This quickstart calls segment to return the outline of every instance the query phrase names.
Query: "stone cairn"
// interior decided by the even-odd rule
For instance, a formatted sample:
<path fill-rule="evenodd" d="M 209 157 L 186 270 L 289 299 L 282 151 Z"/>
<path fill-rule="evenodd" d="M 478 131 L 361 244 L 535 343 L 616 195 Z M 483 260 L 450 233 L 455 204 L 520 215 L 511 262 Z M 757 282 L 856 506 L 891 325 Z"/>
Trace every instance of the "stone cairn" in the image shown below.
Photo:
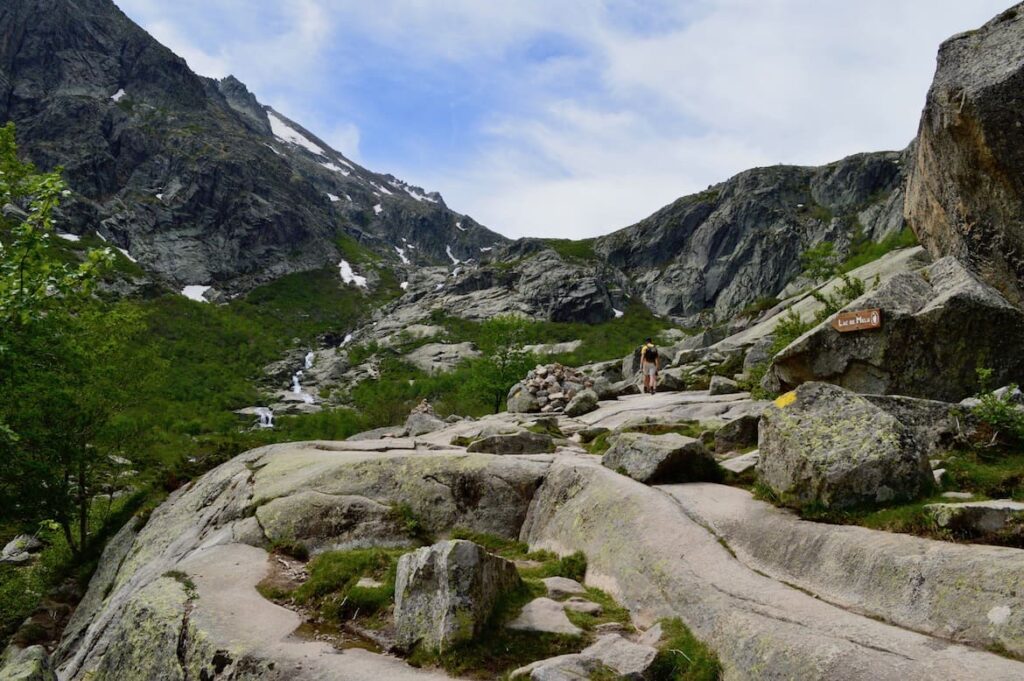
<path fill-rule="evenodd" d="M 527 399 L 519 401 L 529 403 L 531 407 L 524 411 L 538 411 L 546 413 L 563 410 L 568 403 L 580 390 L 593 387 L 593 380 L 575 369 L 556 363 L 546 365 L 539 365 L 530 371 L 524 379 L 511 389 L 510 396 L 520 394 Z"/>

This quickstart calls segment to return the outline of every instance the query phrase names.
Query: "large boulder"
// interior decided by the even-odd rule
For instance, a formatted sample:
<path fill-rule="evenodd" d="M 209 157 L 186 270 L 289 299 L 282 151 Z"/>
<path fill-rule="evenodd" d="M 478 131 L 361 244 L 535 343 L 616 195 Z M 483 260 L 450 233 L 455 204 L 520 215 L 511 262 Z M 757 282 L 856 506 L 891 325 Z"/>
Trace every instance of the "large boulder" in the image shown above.
<path fill-rule="evenodd" d="M 925 509 L 939 527 L 951 530 L 961 537 L 980 537 L 996 534 L 1011 534 L 1019 538 L 1024 536 L 1024 503 L 1006 499 L 977 501 L 958 503 L 947 503 L 927 504 Z"/>
<path fill-rule="evenodd" d="M 760 417 L 756 415 L 744 415 L 727 422 L 714 432 L 715 451 L 720 454 L 749 447 L 756 446 L 758 442 L 758 429 Z"/>
<path fill-rule="evenodd" d="M 565 415 L 572 417 L 580 416 L 595 410 L 598 406 L 599 398 L 598 394 L 592 389 L 584 389 L 575 395 L 567 404 L 564 411 Z"/>
<path fill-rule="evenodd" d="M 977 30 L 961 33 L 944 42 L 939 50 L 937 68 L 922 115 L 907 190 L 904 215 L 923 245 L 936 257 L 955 255 L 1016 304 L 1024 303 L 1024 153 L 1024 130 L 1019 120 L 1024 101 L 1024 9 L 1018 3 Z"/>
<path fill-rule="evenodd" d="M 46 649 L 40 645 L 23 648 L 10 646 L 0 658 L 0 679 L 7 681 L 56 681 L 56 676 L 52 669 Z"/>
<path fill-rule="evenodd" d="M 867 503 L 879 503 L 914 499 L 932 487 L 932 476 L 926 453 L 919 445 L 912 430 L 890 414 L 859 395 L 830 384 L 808 383 L 780 398 L 763 413 L 760 424 L 758 473 L 761 479 L 786 505 L 799 506 L 815 504 L 830 508 L 845 508 Z"/>
<path fill-rule="evenodd" d="M 506 593 L 519 587 L 521 583 L 515 564 L 505 559 L 489 554 L 480 546 L 466 540 L 449 540 L 403 555 L 399 560 L 396 579 L 394 620 L 399 643 L 407 647 L 419 644 L 431 649 L 443 649 L 458 643 L 468 641 L 480 633 L 498 600 Z"/>
<path fill-rule="evenodd" d="M 438 417 L 431 405 L 424 399 L 419 405 L 412 410 L 406 421 L 405 428 L 406 435 L 413 437 L 426 434 L 444 428 L 447 424 Z"/>
<path fill-rule="evenodd" d="M 676 483 L 714 480 L 717 476 L 717 467 L 713 459 L 699 440 L 674 433 L 659 435 L 648 435 L 643 433 L 627 432 L 617 436 L 612 445 L 602 458 L 603 465 L 645 484 Z"/>
<path fill-rule="evenodd" d="M 881 328 L 841 333 L 832 327 L 830 318 L 791 343 L 775 357 L 763 385 L 779 385 L 784 391 L 808 381 L 827 381 L 861 393 L 896 394 L 954 402 L 978 391 L 977 368 L 993 368 L 992 379 L 1002 385 L 1024 377 L 1024 314 L 953 258 L 945 258 L 920 271 L 897 273 L 877 289 L 850 303 L 845 310 L 881 308 Z"/>

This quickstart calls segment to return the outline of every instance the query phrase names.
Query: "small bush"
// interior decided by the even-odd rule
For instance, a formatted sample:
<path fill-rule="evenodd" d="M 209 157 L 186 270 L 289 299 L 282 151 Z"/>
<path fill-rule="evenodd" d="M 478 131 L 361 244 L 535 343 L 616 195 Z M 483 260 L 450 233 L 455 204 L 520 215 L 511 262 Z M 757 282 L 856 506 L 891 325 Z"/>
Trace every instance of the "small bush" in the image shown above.
<path fill-rule="evenodd" d="M 1017 384 L 1010 384 L 1002 396 L 986 390 L 978 395 L 980 403 L 972 409 L 972 413 L 993 430 L 993 442 L 1008 445 L 1015 445 L 1024 442 L 1024 411 L 1019 410 L 1012 400 L 1012 395 L 1017 389 Z M 991 380 L 992 370 L 987 368 L 979 368 L 977 372 L 980 385 L 985 389 Z"/>
<path fill-rule="evenodd" d="M 559 559 L 557 570 L 557 575 L 581 582 L 584 580 L 587 567 L 587 560 L 585 555 L 578 551 L 574 553 Z"/>

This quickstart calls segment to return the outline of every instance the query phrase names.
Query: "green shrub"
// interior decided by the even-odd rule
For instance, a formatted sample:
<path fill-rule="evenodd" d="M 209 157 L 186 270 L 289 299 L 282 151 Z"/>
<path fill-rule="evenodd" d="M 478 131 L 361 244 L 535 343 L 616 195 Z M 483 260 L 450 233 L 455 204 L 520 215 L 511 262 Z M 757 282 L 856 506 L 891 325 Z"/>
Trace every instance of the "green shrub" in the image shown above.
<path fill-rule="evenodd" d="M 580 240 L 562 239 L 552 239 L 542 239 L 543 243 L 557 252 L 564 260 L 592 261 L 598 259 L 593 248 L 596 239 L 584 239 Z"/>
<path fill-rule="evenodd" d="M 1017 389 L 1017 384 L 1010 384 L 1002 396 L 998 396 L 994 392 L 987 390 L 989 386 L 993 372 L 991 368 L 977 368 L 979 385 L 984 389 L 978 396 L 980 403 L 972 408 L 972 413 L 980 420 L 991 428 L 993 432 L 992 441 L 1008 445 L 1024 443 L 1024 411 L 1019 410 L 1012 400 L 1012 395 Z"/>
<path fill-rule="evenodd" d="M 587 560 L 585 555 L 578 551 L 559 559 L 557 570 L 557 575 L 581 582 L 584 580 L 587 567 Z"/>

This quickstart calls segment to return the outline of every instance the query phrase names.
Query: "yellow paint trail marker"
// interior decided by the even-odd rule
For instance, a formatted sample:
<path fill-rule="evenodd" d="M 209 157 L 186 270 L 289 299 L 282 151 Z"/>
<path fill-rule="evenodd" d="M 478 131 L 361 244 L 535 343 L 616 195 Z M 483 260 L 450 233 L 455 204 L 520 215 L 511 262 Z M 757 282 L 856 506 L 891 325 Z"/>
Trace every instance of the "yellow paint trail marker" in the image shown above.
<path fill-rule="evenodd" d="M 778 397 L 774 402 L 775 407 L 782 409 L 796 401 L 796 391 L 790 391 Z"/>

